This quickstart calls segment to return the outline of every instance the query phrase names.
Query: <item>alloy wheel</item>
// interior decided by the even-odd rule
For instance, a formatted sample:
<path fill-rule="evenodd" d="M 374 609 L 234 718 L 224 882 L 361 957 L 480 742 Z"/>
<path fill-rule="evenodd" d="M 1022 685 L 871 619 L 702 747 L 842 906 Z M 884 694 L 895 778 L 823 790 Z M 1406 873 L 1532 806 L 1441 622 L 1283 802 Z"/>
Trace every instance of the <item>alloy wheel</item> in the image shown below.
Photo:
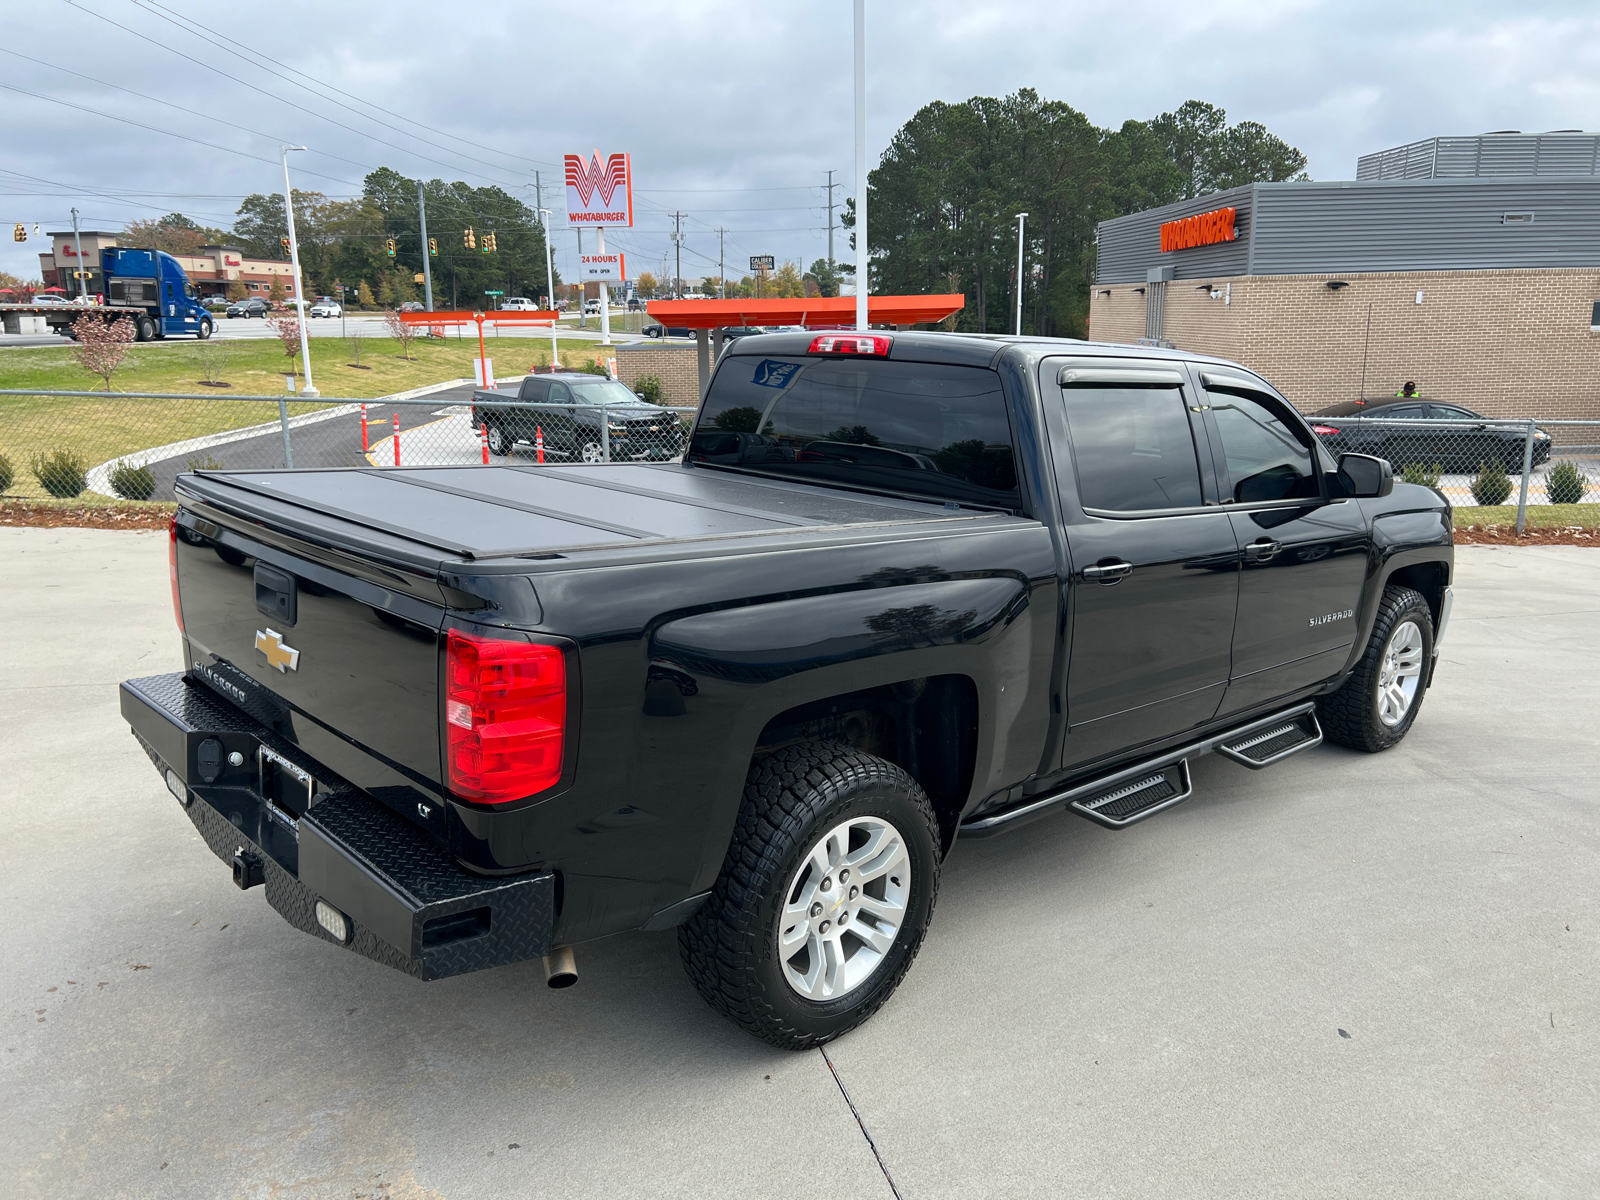
<path fill-rule="evenodd" d="M 787 888 L 776 931 L 778 958 L 785 981 L 796 994 L 811 1001 L 833 1001 L 864 985 L 883 964 L 905 924 L 911 884 L 911 863 L 902 835 L 892 824 L 878 817 L 861 816 L 840 823 L 818 839 L 802 859 Z"/>
<path fill-rule="evenodd" d="M 1385 647 L 1377 685 L 1378 715 L 1385 726 L 1394 727 L 1403 722 L 1415 701 L 1421 678 L 1424 642 L 1421 630 L 1414 620 L 1406 620 L 1394 629 Z"/>

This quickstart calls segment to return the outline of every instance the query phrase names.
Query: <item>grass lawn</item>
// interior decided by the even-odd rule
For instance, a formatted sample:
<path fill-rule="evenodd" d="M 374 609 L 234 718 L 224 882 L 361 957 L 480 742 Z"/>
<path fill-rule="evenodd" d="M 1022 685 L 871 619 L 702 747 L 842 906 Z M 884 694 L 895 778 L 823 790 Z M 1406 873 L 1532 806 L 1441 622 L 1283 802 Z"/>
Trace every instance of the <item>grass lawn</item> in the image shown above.
<path fill-rule="evenodd" d="M 131 346 L 124 368 L 114 376 L 114 387 L 123 392 L 214 393 L 216 400 L 149 400 L 108 394 L 103 397 L 0 396 L 0 457 L 9 461 L 13 477 L 6 496 L 40 498 L 46 494 L 28 467 L 34 454 L 62 449 L 78 453 L 87 467 L 147 448 L 277 420 L 277 401 L 245 402 L 226 398 L 231 394 L 280 395 L 289 363 L 276 339 L 209 343 L 228 349 L 228 361 L 220 376 L 233 386 L 214 390 L 201 385 L 196 342 Z M 371 399 L 421 386 L 472 376 L 477 340 L 416 339 L 410 362 L 401 357 L 395 339 L 361 338 L 361 370 L 350 366 L 349 345 L 340 339 L 311 339 L 313 377 L 327 400 Z M 97 381 L 75 363 L 69 347 L 0 352 L 0 389 L 90 390 Z M 489 351 L 500 376 L 522 374 L 533 363 L 548 363 L 549 344 L 535 339 L 501 340 Z M 592 343 L 570 339 L 559 344 L 563 365 L 576 366 L 595 359 Z M 290 403 L 291 416 L 314 411 L 325 402 Z"/>
<path fill-rule="evenodd" d="M 1586 528 L 1600 527 L 1600 503 L 1565 505 L 1529 505 L 1526 510 L 1526 527 L 1559 529 L 1575 526 Z M 1453 510 L 1453 523 L 1458 529 L 1473 525 L 1484 526 L 1515 526 L 1517 509 L 1515 504 L 1489 507 L 1476 506 L 1458 507 Z"/>

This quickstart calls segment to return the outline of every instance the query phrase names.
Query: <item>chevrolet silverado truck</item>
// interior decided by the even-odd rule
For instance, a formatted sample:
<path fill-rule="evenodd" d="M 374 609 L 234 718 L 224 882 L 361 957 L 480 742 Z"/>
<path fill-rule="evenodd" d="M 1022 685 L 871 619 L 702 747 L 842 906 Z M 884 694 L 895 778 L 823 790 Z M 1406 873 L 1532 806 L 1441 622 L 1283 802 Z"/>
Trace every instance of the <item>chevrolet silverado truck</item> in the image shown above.
<path fill-rule="evenodd" d="M 953 847 L 1063 811 L 1121 831 L 1188 798 L 1193 760 L 1211 751 L 1255 771 L 1328 741 L 1369 753 L 1395 746 L 1418 717 L 1451 608 L 1451 509 L 1434 489 L 1397 482 L 1382 459 L 1330 455 L 1292 405 L 1265 380 L 1236 364 L 1167 350 L 1054 340 L 904 332 L 759 335 L 740 339 L 719 359 L 682 462 L 198 472 L 181 476 L 171 538 L 172 593 L 187 669 L 122 684 L 122 710 L 170 791 L 216 855 L 297 929 L 422 980 L 541 958 L 553 986 L 575 979 L 575 945 L 623 931 L 675 930 L 690 980 L 711 1005 L 755 1036 L 787 1049 L 821 1044 L 871 1016 L 904 978 L 931 923 L 942 863 Z"/>

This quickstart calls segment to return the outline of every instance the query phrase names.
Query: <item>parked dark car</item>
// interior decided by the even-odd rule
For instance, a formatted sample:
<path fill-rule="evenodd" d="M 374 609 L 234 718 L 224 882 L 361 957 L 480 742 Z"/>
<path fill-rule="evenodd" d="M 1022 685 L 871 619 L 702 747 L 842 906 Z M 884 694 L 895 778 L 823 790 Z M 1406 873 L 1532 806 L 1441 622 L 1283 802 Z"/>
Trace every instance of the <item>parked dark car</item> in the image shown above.
<path fill-rule="evenodd" d="M 717 360 L 684 462 L 204 471 L 181 474 L 168 547 L 185 671 L 124 682 L 121 710 L 204 845 L 298 930 L 423 981 L 544 957 L 551 986 L 576 982 L 575 945 L 629 931 L 674 931 L 691 983 L 714 1008 L 754 1035 L 786 1049 L 814 1048 L 871 1017 L 910 971 L 933 915 L 942 864 L 953 847 L 1065 811 L 1115 831 L 1171 810 L 1203 783 L 1232 788 L 1219 769 L 1192 778 L 1191 762 L 1211 752 L 1255 771 L 1330 741 L 1370 754 L 1399 744 L 1425 701 L 1452 608 L 1451 506 L 1369 455 L 1330 456 L 1286 397 L 1240 365 L 1152 347 L 907 332 L 744 337 Z M 1297 834 L 1273 797 L 1326 768 L 1347 781 L 1349 844 L 1380 843 L 1426 755 L 1385 763 L 1324 756 L 1239 804 L 1213 804 L 1191 822 L 1224 820 L 1263 867 L 1243 883 L 1219 864 L 1214 904 L 1297 869 Z M 1077 840 L 1098 912 L 1135 913 L 1182 837 Z M 271 974 L 305 977 L 312 962 L 254 920 L 240 932 L 240 990 Z M 563 372 L 531 377 L 574 401 L 588 387 L 630 440 L 637 403 L 614 381 Z M 1055 934 L 947 978 L 947 992 L 1062 951 Z M 1129 923 L 1116 953 L 1158 963 L 1171 939 L 1156 920 Z M 1037 846 L 1010 857 L 1007 903 L 1037 906 Z M 559 1042 L 580 1016 L 545 1030 L 515 1017 L 485 1037 Z M 509 396 L 477 394 L 477 416 L 523 433 Z M 450 1020 L 467 988 L 413 1003 L 420 1020 Z M 124 848 L 131 865 L 155 852 L 153 832 Z M 1319 885 L 1350 885 L 1329 862 Z M 204 852 L 173 834 L 173 856 Z M 612 941 L 608 959 L 648 946 Z"/>
<path fill-rule="evenodd" d="M 225 313 L 228 318 L 264 318 L 272 309 L 270 302 L 260 296 L 253 296 L 229 305 Z"/>
<path fill-rule="evenodd" d="M 1526 440 L 1525 425 L 1489 418 L 1457 404 L 1425 398 L 1388 397 L 1346 402 L 1320 411 L 1311 418 L 1314 430 L 1333 453 L 1363 453 L 1387 459 L 1396 469 L 1413 464 L 1430 468 L 1436 465 L 1452 473 L 1477 472 L 1484 463 L 1498 461 L 1509 472 L 1521 472 Z M 1531 463 L 1536 467 L 1550 460 L 1551 436 L 1536 429 Z M 1338 425 L 1316 423 L 1319 417 L 1338 419 Z M 1417 422 L 1409 425 L 1378 424 L 1392 421 Z"/>
<path fill-rule="evenodd" d="M 686 435 L 676 412 L 642 400 L 621 382 L 582 372 L 553 372 L 524 378 L 515 396 L 478 389 L 473 392 L 472 428 L 485 427 L 489 451 L 495 458 L 508 456 L 516 443 L 541 444 L 545 454 L 559 461 L 603 462 L 608 441 L 611 461 L 665 461 L 681 455 Z M 549 407 L 523 409 L 503 404 L 508 400 Z M 602 436 L 602 413 L 607 427 Z"/>
<path fill-rule="evenodd" d="M 724 347 L 731 342 L 743 337 L 762 334 L 768 331 L 760 327 L 726 327 L 721 330 Z"/>
<path fill-rule="evenodd" d="M 659 324 L 645 326 L 642 332 L 647 337 L 657 338 L 670 337 L 691 337 L 695 334 L 692 329 L 685 327 L 666 327 Z"/>

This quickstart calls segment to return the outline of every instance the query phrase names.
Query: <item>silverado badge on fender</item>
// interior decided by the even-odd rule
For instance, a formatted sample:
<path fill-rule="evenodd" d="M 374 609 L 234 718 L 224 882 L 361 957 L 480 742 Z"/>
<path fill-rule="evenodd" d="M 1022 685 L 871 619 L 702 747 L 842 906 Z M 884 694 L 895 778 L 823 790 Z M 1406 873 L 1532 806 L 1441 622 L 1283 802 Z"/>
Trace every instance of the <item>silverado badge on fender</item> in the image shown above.
<path fill-rule="evenodd" d="M 268 664 L 283 673 L 290 670 L 297 670 L 300 651 L 289 646 L 284 642 L 281 634 L 269 628 L 263 632 L 258 630 L 255 636 L 255 648 L 266 656 Z"/>

